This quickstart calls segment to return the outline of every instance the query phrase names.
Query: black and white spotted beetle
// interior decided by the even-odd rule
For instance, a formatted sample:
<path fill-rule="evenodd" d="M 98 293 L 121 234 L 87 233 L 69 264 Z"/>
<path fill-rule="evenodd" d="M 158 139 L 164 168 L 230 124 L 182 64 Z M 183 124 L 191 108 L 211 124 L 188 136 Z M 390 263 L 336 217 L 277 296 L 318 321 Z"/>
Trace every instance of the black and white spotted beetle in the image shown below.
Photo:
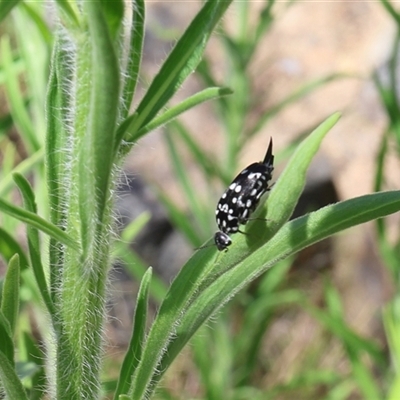
<path fill-rule="evenodd" d="M 271 139 L 264 160 L 250 165 L 242 171 L 232 182 L 219 201 L 216 210 L 216 220 L 219 230 L 215 233 L 214 238 L 215 243 L 219 251 L 225 250 L 232 242 L 229 234 L 239 232 L 239 225 L 247 223 L 251 214 L 256 208 L 262 195 L 271 188 L 268 184 L 272 177 L 274 157 L 272 153 L 272 137 Z"/>

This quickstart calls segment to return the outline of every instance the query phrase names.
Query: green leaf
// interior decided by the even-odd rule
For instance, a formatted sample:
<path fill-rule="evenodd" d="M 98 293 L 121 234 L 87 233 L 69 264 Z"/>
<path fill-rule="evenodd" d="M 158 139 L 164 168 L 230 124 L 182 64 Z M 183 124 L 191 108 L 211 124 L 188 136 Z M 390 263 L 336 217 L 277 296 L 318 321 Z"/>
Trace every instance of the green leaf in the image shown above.
<path fill-rule="evenodd" d="M 0 138 L 7 133 L 8 130 L 12 128 L 13 124 L 13 120 L 11 114 L 9 113 L 7 113 L 0 117 Z"/>
<path fill-rule="evenodd" d="M 105 0 L 100 0 L 100 2 L 105 20 L 106 20 L 110 37 L 114 41 L 118 39 L 121 28 L 122 19 L 124 15 L 124 2 L 121 0 L 115 0 L 111 1 Z M 136 8 L 134 4 L 132 4 L 132 8 Z"/>
<path fill-rule="evenodd" d="M 391 214 L 400 210 L 400 191 L 394 191 L 368 195 L 331 205 L 309 214 L 286 223 L 271 240 L 243 259 L 238 258 L 227 267 L 222 261 L 217 263 L 207 262 L 206 254 L 212 251 L 207 249 L 195 254 L 183 268 L 171 287 L 170 292 L 176 289 L 175 284 L 184 285 L 186 292 L 193 293 L 193 285 L 197 287 L 199 278 L 192 271 L 206 270 L 210 272 L 204 280 L 204 287 L 197 288 L 197 296 L 191 300 L 189 309 L 181 320 L 174 337 L 170 342 L 161 365 L 161 371 L 164 371 L 183 346 L 201 325 L 236 293 L 251 281 L 267 270 L 279 260 L 291 255 L 308 246 L 347 228 L 378 218 Z M 160 315 L 166 304 L 161 305 Z M 166 300 L 171 297 L 167 295 Z"/>
<path fill-rule="evenodd" d="M 148 267 L 139 257 L 133 249 L 131 249 L 129 245 L 140 232 L 149 220 L 150 218 L 150 214 L 146 212 L 141 214 L 124 229 L 121 234 L 121 238 L 114 243 L 114 249 L 113 256 L 123 262 L 124 266 L 134 279 L 138 281 L 141 281 L 146 273 Z M 165 285 L 162 280 L 155 275 L 151 281 L 150 286 L 150 292 L 154 300 L 160 303 L 165 296 L 167 290 Z"/>
<path fill-rule="evenodd" d="M 16 240 L 6 231 L 0 227 L 0 253 L 3 257 L 6 262 L 9 262 L 12 256 L 18 254 L 20 261 L 21 272 L 28 267 L 29 263 L 24 251 Z"/>
<path fill-rule="evenodd" d="M 400 136 L 400 126 L 399 107 L 396 95 L 390 87 L 388 88 L 384 86 L 380 80 L 379 76 L 376 74 L 373 76 L 375 85 L 378 91 L 381 98 L 381 101 L 384 106 L 390 122 L 390 129 L 393 129 L 396 134 L 396 136 Z"/>
<path fill-rule="evenodd" d="M 340 113 L 335 113 L 327 119 L 318 127 L 301 143 L 272 189 L 268 199 L 266 219 L 270 222 L 263 234 L 254 239 L 252 236 L 248 242 L 253 242 L 255 247 L 260 243 L 264 242 L 273 236 L 278 229 L 290 218 L 305 186 L 307 170 L 314 156 L 318 150 L 321 142 L 325 136 L 340 118 Z M 249 224 L 248 232 L 250 236 L 253 225 L 257 225 L 258 220 Z M 260 217 L 256 212 L 254 218 Z M 257 211 L 262 212 L 262 208 Z"/>
<path fill-rule="evenodd" d="M 43 300 L 50 314 L 54 318 L 55 316 L 55 310 L 46 281 L 44 270 L 41 259 L 41 252 L 38 229 L 28 225 L 27 230 L 28 244 L 31 263 L 35 278 Z M 16 173 L 14 175 L 14 179 L 23 196 L 25 208 L 30 212 L 37 214 L 37 208 L 33 191 L 28 181 L 21 175 Z"/>
<path fill-rule="evenodd" d="M 391 16 L 398 26 L 399 28 L 400 26 L 400 16 L 388 0 L 381 0 L 381 4 L 382 3 L 384 7 Z"/>
<path fill-rule="evenodd" d="M 177 207 L 173 201 L 167 197 L 168 196 L 160 191 L 158 193 L 158 197 L 166 209 L 168 213 L 170 219 L 173 224 L 181 231 L 194 247 L 199 247 L 202 243 L 202 239 L 198 232 L 191 223 L 186 214 L 177 208 Z"/>
<path fill-rule="evenodd" d="M 2 21 L 9 13 L 20 1 L 21 0 L 9 0 L 5 1 L 1 1 L 0 4 L 0 21 Z"/>
<path fill-rule="evenodd" d="M 381 365 L 385 365 L 385 358 L 383 353 L 375 342 L 363 338 L 348 327 L 346 321 L 340 316 L 331 315 L 326 310 L 322 310 L 310 305 L 305 305 L 306 310 L 321 323 L 343 342 L 344 345 L 354 353 L 364 351 L 370 354 L 373 358 L 375 362 Z"/>
<path fill-rule="evenodd" d="M 31 151 L 37 151 L 40 147 L 40 143 L 39 141 L 30 117 L 25 106 L 25 101 L 23 97 L 22 92 L 19 87 L 18 77 L 14 69 L 14 65 L 9 38 L 6 34 L 1 39 L 1 49 L 3 70 L 5 77 L 5 86 L 7 99 L 13 120 L 24 140 L 25 140 Z"/>
<path fill-rule="evenodd" d="M 46 109 L 45 108 L 47 125 L 46 140 L 46 163 L 47 183 L 49 194 L 50 221 L 56 225 L 62 224 L 62 217 L 60 214 L 62 190 L 60 187 L 62 181 L 64 169 L 67 164 L 66 153 L 63 149 L 67 148 L 67 141 L 68 134 L 64 125 L 65 116 L 62 114 L 62 110 L 66 109 L 68 103 L 63 85 L 63 79 L 69 79 L 66 66 L 66 53 L 61 47 L 60 39 L 58 38 L 53 48 L 50 73 L 47 90 Z M 69 193 L 64 190 L 63 199 Z"/>
<path fill-rule="evenodd" d="M 193 71 L 197 66 L 201 58 L 208 40 L 214 28 L 230 4 L 232 0 L 208 0 L 193 20 L 188 28 L 177 43 L 171 52 L 153 81 L 139 105 L 136 111 L 138 115 L 134 125 L 130 127 L 129 131 L 125 138 L 129 142 L 137 141 L 139 136 L 136 132 L 149 123 L 166 104 L 175 93 L 181 86 L 184 81 Z"/>
<path fill-rule="evenodd" d="M 21 380 L 32 377 L 39 369 L 37 365 L 35 363 L 31 362 L 24 362 L 19 361 L 15 363 L 15 365 L 16 373 Z"/>
<path fill-rule="evenodd" d="M 190 134 L 181 121 L 176 120 L 172 122 L 171 126 L 173 129 L 183 141 L 197 163 L 202 169 L 206 179 L 210 180 L 211 179 L 216 177 L 218 178 L 227 185 L 231 182 L 231 176 L 225 175 L 219 166 L 214 160 L 213 157 L 206 153 L 193 139 Z"/>
<path fill-rule="evenodd" d="M 66 123 L 67 119 L 66 112 L 69 108 L 69 103 L 67 87 L 72 78 L 69 63 L 69 55 L 62 43 L 62 38 L 57 36 L 53 48 L 50 72 L 47 88 L 45 113 L 47 122 L 45 148 L 46 175 L 49 205 L 49 211 L 50 221 L 55 225 L 59 227 L 65 226 L 67 217 L 66 213 L 66 209 L 63 204 L 70 204 L 71 190 L 66 188 L 65 183 L 69 177 L 66 166 L 69 165 L 69 143 L 70 137 Z M 49 245 L 50 283 L 50 288 L 59 288 L 61 285 L 62 272 L 60 271 L 64 263 L 65 252 L 61 243 L 51 237 Z M 55 291 L 52 290 L 52 296 L 55 297 Z"/>
<path fill-rule="evenodd" d="M 18 316 L 19 310 L 19 306 L 20 298 L 19 300 L 20 278 L 20 270 L 19 257 L 16 253 L 9 261 L 7 270 L 3 286 L 1 305 L 1 310 L 4 316 L 7 320 L 9 324 L 12 335 L 14 334 Z"/>
<path fill-rule="evenodd" d="M 220 97 L 229 95 L 234 92 L 229 88 L 211 87 L 203 90 L 187 98 L 177 105 L 172 107 L 159 116 L 155 118 L 141 129 L 137 133 L 137 138 L 141 137 L 147 133 L 156 129 L 164 125 L 173 120 L 183 113 L 190 109 L 195 107 L 200 104 L 207 101 L 219 98 Z M 137 140 L 135 136 L 134 140 Z"/>
<path fill-rule="evenodd" d="M 5 213 L 13 217 L 22 222 L 29 224 L 45 233 L 54 238 L 65 245 L 70 247 L 76 251 L 79 251 L 79 245 L 74 241 L 63 231 L 54 225 L 35 214 L 31 212 L 27 211 L 20 207 L 11 204 L 1 199 L 0 200 L 0 210 Z"/>
<path fill-rule="evenodd" d="M 28 400 L 28 398 L 21 382 L 12 364 L 2 351 L 0 351 L 0 379 L 2 383 L 4 390 L 6 394 L 9 399 Z"/>
<path fill-rule="evenodd" d="M 10 324 L 7 318 L 0 309 L 0 353 L 1 351 L 13 366 L 14 364 L 14 351 L 13 334 L 11 329 Z"/>
<path fill-rule="evenodd" d="M 353 376 L 359 387 L 363 396 L 363 399 L 370 400 L 377 400 L 382 399 L 381 391 L 378 386 L 374 381 L 373 375 L 365 364 L 361 358 L 357 349 L 353 349 L 350 344 L 349 346 L 345 346 L 347 350 L 347 354 L 351 364 Z"/>
<path fill-rule="evenodd" d="M 281 393 L 292 391 L 295 393 L 301 393 L 300 390 L 308 387 L 314 387 L 317 385 L 326 385 L 329 387 L 336 383 L 343 382 L 343 377 L 336 372 L 328 370 L 320 369 L 317 370 L 311 369 L 309 370 L 303 371 L 298 375 L 296 375 L 292 378 L 286 383 L 278 385 L 272 388 L 271 392 L 276 396 Z M 328 397 L 329 399 L 332 397 Z"/>
<path fill-rule="evenodd" d="M 4 196 L 10 192 L 14 188 L 13 173 L 17 173 L 24 174 L 32 170 L 38 164 L 42 163 L 44 156 L 44 152 L 42 148 L 27 158 L 22 161 L 8 174 L 1 179 L 0 186 L 0 197 Z"/>
<path fill-rule="evenodd" d="M 44 142 L 45 126 L 46 122 L 44 116 L 43 109 L 45 102 L 45 96 L 47 81 L 47 73 L 43 73 L 48 69 L 49 54 L 51 43 L 46 43 L 43 39 L 43 35 L 40 26 L 39 20 L 41 20 L 41 26 L 45 25 L 43 18 L 42 19 L 37 11 L 33 19 L 32 12 L 28 13 L 28 8 L 23 6 L 15 10 L 13 17 L 14 29 L 18 46 L 18 53 L 25 65 L 25 69 L 22 80 L 24 83 L 22 93 L 27 96 L 29 101 L 28 116 L 34 131 L 33 133 L 41 147 Z M 31 3 L 31 9 L 40 10 L 44 15 L 44 9 L 43 5 Z M 29 35 L 23 34 L 29 31 Z"/>
<path fill-rule="evenodd" d="M 35 7 L 26 2 L 22 3 L 23 8 L 29 16 L 30 18 L 35 24 L 43 40 L 46 44 L 51 45 L 53 41 L 53 36 L 51 31 L 49 27 L 46 23 L 44 19 Z"/>
<path fill-rule="evenodd" d="M 120 235 L 121 237 L 121 241 L 128 242 L 132 242 L 142 230 L 149 221 L 151 217 L 151 213 L 146 211 L 142 213 L 127 225 L 121 233 Z"/>
<path fill-rule="evenodd" d="M 142 349 L 145 337 L 146 329 L 148 307 L 149 287 L 152 275 L 152 268 L 150 267 L 146 272 L 142 279 L 137 298 L 136 305 L 132 336 L 130 341 L 129 346 L 122 365 L 117 387 L 114 395 L 114 399 L 117 400 L 121 394 L 127 394 L 130 388 L 133 374 L 138 364 L 142 354 Z"/>
<path fill-rule="evenodd" d="M 247 229 L 248 235 L 243 235 L 252 239 L 247 243 L 245 237 L 237 237 L 227 253 L 215 255 L 216 247 L 202 249 L 193 256 L 181 271 L 172 284 L 153 325 L 148 337 L 141 362 L 138 368 L 133 387 L 139 392 L 134 392 L 139 399 L 147 381 L 152 387 L 161 375 L 155 376 L 155 371 L 161 358 L 165 353 L 165 348 L 175 335 L 175 328 L 189 306 L 204 292 L 205 288 L 220 280 L 242 261 L 247 261 L 256 254 L 255 249 L 265 244 L 290 217 L 305 184 L 306 172 L 313 156 L 317 150 L 322 139 L 340 116 L 336 114 L 329 118 L 306 139 L 296 152 L 278 181 L 274 186 L 268 201 L 267 230 L 264 221 L 253 221 L 250 227 L 256 227 L 256 222 L 265 226 L 256 233 L 251 229 Z M 205 312 L 201 309 L 204 303 L 196 307 L 197 321 L 202 321 L 193 329 L 188 328 L 188 333 L 183 340 L 173 341 L 178 347 L 177 352 L 182 348 L 178 345 L 186 343 L 195 331 L 205 320 L 199 317 Z M 215 290 L 219 294 L 225 293 L 228 299 L 235 293 L 233 283 L 228 281 Z M 241 281 L 236 283 L 241 287 L 255 275 L 248 271 L 240 277 Z M 212 305 L 216 308 L 207 314 L 207 318 L 225 302 L 220 298 Z M 177 354 L 173 351 L 167 355 L 173 357 Z M 165 372 L 165 367 L 160 370 Z M 164 367 L 169 365 L 168 361 Z M 209 296 L 217 295 L 213 293 Z M 219 258 L 223 259 L 222 263 Z"/>
<path fill-rule="evenodd" d="M 232 386 L 232 381 L 231 373 L 233 369 L 234 345 L 231 335 L 229 322 L 226 315 L 222 315 L 211 327 L 204 326 L 193 339 L 193 351 L 197 369 L 199 370 L 205 391 L 205 399 L 224 399 L 227 392 Z M 214 362 L 209 362 L 211 358 Z"/>
<path fill-rule="evenodd" d="M 71 27 L 79 27 L 79 20 L 77 14 L 77 10 L 72 6 L 76 4 L 74 3 L 73 3 L 68 0 L 56 0 L 56 2 L 60 9 L 61 13 L 60 13 L 64 18 L 67 24 Z"/>
<path fill-rule="evenodd" d="M 169 153 L 169 157 L 171 161 L 176 175 L 190 209 L 194 216 L 197 223 L 196 226 L 196 231 L 198 231 L 200 237 L 203 236 L 203 237 L 209 233 L 209 226 L 205 210 L 201 203 L 199 196 L 195 189 L 187 172 L 187 169 L 182 162 L 181 157 L 169 132 L 164 135 Z"/>
<path fill-rule="evenodd" d="M 43 399 L 46 389 L 46 375 L 44 370 L 45 362 L 45 356 L 43 352 L 39 347 L 31 335 L 26 332 L 23 332 L 23 340 L 26 353 L 27 364 L 33 364 L 35 367 L 33 375 L 31 377 L 32 388 L 30 394 L 30 400 L 39 400 Z"/>
<path fill-rule="evenodd" d="M 274 106 L 273 106 L 263 114 L 261 118 L 259 118 L 255 126 L 251 128 L 248 134 L 250 136 L 252 136 L 261 130 L 263 126 L 267 123 L 267 121 L 273 117 L 279 112 L 285 108 L 289 105 L 311 93 L 324 85 L 337 79 L 349 77 L 351 76 L 344 74 L 333 74 L 322 78 L 320 78 L 306 84 L 291 94 Z M 246 136 L 247 140 L 249 138 Z"/>
<path fill-rule="evenodd" d="M 393 369 L 393 375 L 389 387 L 387 398 L 389 400 L 395 400 L 399 398 L 400 394 L 400 334 L 399 336 L 400 328 L 400 298 L 399 294 L 396 294 L 392 301 L 384 307 L 383 314 L 383 321 L 387 339 L 389 348 L 390 357 L 392 361 Z"/>
<path fill-rule="evenodd" d="M 340 296 L 338 292 L 329 279 L 326 279 L 324 283 L 324 295 L 327 309 L 329 310 L 329 315 L 334 318 L 344 319 L 343 309 Z"/>
<path fill-rule="evenodd" d="M 123 262 L 125 267 L 127 271 L 135 280 L 140 281 L 143 277 L 148 267 L 133 250 L 125 243 L 121 241 L 115 242 L 115 247 L 114 256 Z M 152 297 L 157 303 L 161 303 L 165 296 L 167 292 L 166 286 L 162 280 L 155 275 L 152 280 L 150 286 L 150 292 Z"/>
<path fill-rule="evenodd" d="M 126 78 L 125 78 L 122 96 L 122 115 L 125 119 L 129 112 L 136 87 L 139 74 L 140 67 L 143 49 L 144 34 L 145 10 L 144 0 L 137 0 L 132 7 L 132 21 L 130 33 L 130 40 L 128 56 L 128 61 L 125 73 Z"/>
<path fill-rule="evenodd" d="M 265 33 L 270 27 L 274 19 L 273 11 L 272 13 L 272 8 L 275 3 L 275 0 L 269 0 L 259 15 L 259 20 L 256 29 L 254 39 L 252 45 L 252 52 L 253 52 L 259 42 L 262 38 Z"/>
<path fill-rule="evenodd" d="M 119 100 L 119 81 L 120 75 L 119 66 L 112 40 L 110 36 L 103 10 L 98 2 L 83 2 L 87 15 L 91 46 L 91 80 L 89 113 L 86 124 L 86 131 L 82 139 L 79 154 L 79 195 L 83 254 L 89 254 L 95 241 L 97 224 L 102 224 L 109 198 L 110 181 L 113 169 L 114 156 L 113 151 Z M 88 193 L 95 194 L 94 201 L 88 201 Z"/>

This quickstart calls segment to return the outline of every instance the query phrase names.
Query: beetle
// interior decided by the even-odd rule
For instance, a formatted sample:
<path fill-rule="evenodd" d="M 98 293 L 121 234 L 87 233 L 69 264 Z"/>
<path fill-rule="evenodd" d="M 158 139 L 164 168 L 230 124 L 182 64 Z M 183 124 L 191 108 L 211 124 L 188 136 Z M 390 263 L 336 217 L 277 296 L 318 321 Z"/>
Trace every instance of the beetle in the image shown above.
<path fill-rule="evenodd" d="M 263 194 L 270 190 L 269 182 L 272 178 L 274 157 L 272 153 L 272 137 L 263 161 L 251 164 L 239 173 L 220 198 L 215 211 L 217 225 L 219 230 L 214 234 L 214 241 L 219 251 L 222 251 L 231 245 L 232 241 L 229 235 L 240 231 L 239 226 L 244 225 L 248 222 L 251 215 L 256 209 Z"/>

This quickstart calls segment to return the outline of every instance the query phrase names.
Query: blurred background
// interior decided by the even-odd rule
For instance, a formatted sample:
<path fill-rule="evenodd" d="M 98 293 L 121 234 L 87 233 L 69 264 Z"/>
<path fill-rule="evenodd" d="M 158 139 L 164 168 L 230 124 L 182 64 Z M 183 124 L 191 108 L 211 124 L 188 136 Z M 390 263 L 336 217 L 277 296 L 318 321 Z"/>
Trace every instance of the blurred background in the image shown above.
<path fill-rule="evenodd" d="M 342 118 L 327 136 L 309 171 L 309 180 L 295 213 L 295 217 L 332 203 L 380 190 L 400 188 L 398 86 L 399 17 L 386 1 L 275 2 L 271 1 L 237 2 L 231 6 L 208 45 L 203 62 L 174 99 L 174 104 L 208 86 L 224 86 L 232 89 L 234 94 L 197 107 L 169 125 L 144 137 L 128 156 L 119 180 L 115 214 L 124 244 L 117 248 L 110 291 L 106 378 L 112 378 L 122 358 L 130 336 L 137 280 L 150 264 L 159 276 L 152 294 L 154 311 L 171 281 L 191 254 L 216 231 L 214 207 L 230 180 L 248 164 L 261 160 L 272 136 L 276 161 L 273 181 L 277 180 L 287 161 L 301 139 L 330 114 L 340 110 Z M 159 399 L 377 399 L 389 394 L 394 372 L 391 368 L 388 327 L 383 318 L 385 305 L 397 298 L 399 258 L 399 215 L 387 221 L 363 225 L 326 240 L 277 265 L 238 296 L 198 334 L 166 375 Z M 147 1 L 146 6 L 146 35 L 140 83 L 144 91 L 174 44 L 201 7 L 201 1 Z M 31 26 L 29 42 L 16 33 L 12 43 L 16 55 L 15 70 L 28 103 L 35 94 L 27 76 L 35 71 L 17 63 L 31 50 L 43 63 L 36 66 L 41 75 L 36 81 L 38 90 L 44 93 L 51 43 L 52 11 L 45 7 L 32 9 L 45 16 L 50 26 L 47 41 L 36 37 L 32 14 L 23 9 L 14 18 L 20 26 Z M 35 153 L 24 141 L 9 116 L 10 102 L 5 88 L 0 97 L 1 122 L 0 145 L 2 176 Z M 137 234 L 127 235 L 130 222 L 140 219 L 142 228 Z M 8 221 L 1 221 L 11 229 L 21 229 Z M 6 20 L 2 31 L 13 30 Z M 36 325 L 39 321 L 31 316 L 30 324 Z M 2 72 L 0 84 L 7 86 Z M 39 181 L 37 190 L 44 190 Z"/>

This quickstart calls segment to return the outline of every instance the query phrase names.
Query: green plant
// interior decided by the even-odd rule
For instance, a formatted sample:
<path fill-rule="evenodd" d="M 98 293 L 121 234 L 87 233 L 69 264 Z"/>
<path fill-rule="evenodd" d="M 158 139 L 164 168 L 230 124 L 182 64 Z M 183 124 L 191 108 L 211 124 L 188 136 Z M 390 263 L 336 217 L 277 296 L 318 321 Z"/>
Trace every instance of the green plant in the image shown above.
<path fill-rule="evenodd" d="M 141 58 L 144 27 L 144 3 L 140 0 L 133 5 L 127 55 L 122 51 L 124 5 L 122 1 L 113 2 L 84 2 L 81 7 L 74 3 L 59 2 L 59 15 L 63 23 L 55 37 L 53 45 L 50 75 L 47 87 L 45 157 L 48 197 L 38 203 L 48 210 L 49 220 L 38 216 L 34 193 L 28 181 L 18 172 L 12 171 L 14 179 L 24 199 L 24 208 L 15 206 L 5 200 L 0 200 L 0 208 L 2 212 L 28 224 L 29 264 L 32 268 L 40 295 L 50 317 L 54 337 L 47 342 L 47 356 L 54 369 L 47 371 L 49 383 L 47 390 L 58 398 L 97 398 L 100 387 L 99 377 L 101 364 L 102 331 L 105 315 L 105 291 L 110 260 L 112 229 L 112 193 L 116 171 L 124 157 L 135 142 L 149 130 L 163 123 L 196 104 L 224 93 L 223 89 L 213 88 L 156 117 L 198 63 L 211 32 L 231 2 L 207 2 L 170 54 L 134 113 L 128 115 L 136 85 Z M 35 115 L 41 115 L 42 128 L 34 125 L 29 117 L 14 69 L 14 61 L 8 36 L 2 36 L 2 65 L 12 117 L 31 153 L 38 152 L 43 145 L 44 117 L 37 109 L 44 105 L 43 97 L 32 89 L 32 97 L 38 102 Z M 7 356 L 2 363 L 2 382 L 7 395 L 12 398 L 27 398 L 14 370 L 14 349 L 8 345 L 13 336 L 15 324 L 11 324 L 10 315 L 6 314 L 2 320 L 7 341 L 3 341 L 2 351 Z M 39 7 L 21 6 L 36 25 L 35 33 L 46 34 Z M 49 234 L 49 261 L 45 259 L 39 239 L 39 231 Z M 6 233 L 3 238 L 6 246 L 24 253 Z M 18 288 L 17 282 L 10 273 L 20 265 L 16 261 L 17 266 L 8 270 L 7 278 Z M 9 4 L 2 4 L 2 16 L 10 11 Z M 19 296 L 14 293 L 12 300 L 18 304 Z M 34 71 L 29 64 L 25 64 L 26 71 Z M 27 43 L 21 36 L 21 43 Z"/>
<path fill-rule="evenodd" d="M 223 85 L 229 85 L 234 92 L 235 96 L 222 96 L 215 99 L 212 110 L 220 124 L 223 137 L 223 144 L 217 157 L 205 149 L 202 141 L 195 139 L 196 135 L 179 119 L 173 121 L 165 127 L 165 140 L 170 160 L 188 210 L 190 210 L 191 218 L 187 219 L 185 214 L 165 192 L 160 189 L 159 196 L 175 225 L 185 236 L 192 246 L 199 247 L 215 230 L 214 210 L 217 199 L 234 176 L 243 166 L 239 165 L 240 157 L 252 139 L 261 133 L 271 120 L 291 105 L 329 83 L 350 76 L 345 74 L 331 74 L 301 85 L 271 106 L 264 105 L 265 101 L 257 91 L 263 85 L 260 81 L 260 70 L 269 68 L 263 63 L 260 67 L 260 62 L 253 64 L 254 59 L 262 47 L 264 38 L 268 35 L 277 18 L 276 0 L 267 0 L 254 20 L 251 14 L 252 5 L 248 2 L 236 2 L 235 18 L 227 30 L 223 25 L 219 28 L 217 39 L 224 67 Z M 221 82 L 215 78 L 210 56 L 205 53 L 196 72 L 205 86 L 221 86 Z M 206 182 L 204 192 L 198 190 L 181 157 L 181 149 L 188 151 L 200 172 L 202 181 Z M 285 157 L 290 156 L 303 138 L 315 127 L 310 127 L 306 132 L 301 132 L 293 143 L 287 147 Z M 196 136 L 202 138 L 209 134 L 201 129 Z M 278 162 L 282 159 L 283 154 L 277 154 L 275 158 Z M 267 147 L 269 138 L 264 137 L 263 141 Z M 289 7 L 294 3 L 289 1 L 285 7 Z M 260 158 L 265 154 L 261 151 Z"/>
<path fill-rule="evenodd" d="M 277 265 L 244 290 L 226 307 L 212 319 L 212 325 L 202 329 L 192 342 L 193 358 L 207 399 L 235 398 L 273 398 L 279 395 L 301 394 L 306 398 L 320 398 L 319 390 L 326 387 L 328 392 L 345 399 L 352 392 L 360 392 L 373 398 L 381 391 L 381 381 L 372 377 L 371 370 L 364 361 L 366 356 L 373 357 L 373 365 L 382 368 L 382 355 L 375 340 L 360 337 L 346 321 L 345 312 L 338 307 L 337 313 L 331 313 L 329 307 L 316 306 L 300 291 L 288 286 L 287 279 L 290 262 L 285 258 L 283 270 Z M 239 159 L 250 140 L 260 133 L 275 116 L 310 93 L 334 80 L 350 76 L 346 74 L 332 74 L 303 85 L 273 105 L 263 109 L 263 100 L 258 93 L 263 91 L 258 72 L 269 67 L 263 63 L 253 63 L 253 57 L 276 20 L 275 1 L 266 1 L 256 19 L 251 17 L 251 3 L 245 2 L 238 3 L 235 23 L 229 25 L 229 32 L 222 27 L 217 38 L 220 45 L 219 63 L 224 64 L 223 82 L 229 82 L 235 95 L 216 99 L 212 110 L 218 118 L 224 134 L 223 145 L 217 156 L 210 155 L 203 144 L 202 136 L 206 134 L 203 126 L 199 127 L 197 135 L 179 120 L 172 121 L 165 129 L 165 140 L 172 165 L 186 203 L 183 211 L 164 191 L 160 190 L 160 197 L 169 212 L 171 219 L 193 247 L 198 247 L 215 232 L 215 204 L 235 173 L 240 170 Z M 260 373 L 266 380 L 282 361 L 274 358 L 265 360 L 260 357 L 276 322 L 279 327 L 279 317 L 287 311 L 309 313 L 319 324 L 323 335 L 329 336 L 345 354 L 341 359 L 348 367 L 349 372 L 340 374 L 334 369 L 320 368 L 325 351 L 323 345 L 330 346 L 322 338 L 316 346 L 320 349 L 306 348 L 301 354 L 308 362 L 304 363 L 297 359 L 288 369 L 285 382 L 272 382 L 268 385 L 259 382 Z M 197 71 L 205 85 L 216 85 L 219 81 L 213 77 L 213 60 L 205 55 Z M 181 149 L 188 151 L 195 161 L 197 176 L 199 171 L 206 184 L 199 190 L 181 156 Z M 304 137 L 308 135 L 308 131 L 299 133 L 296 139 L 284 150 L 276 154 L 277 165 L 284 156 L 292 154 Z M 334 289 L 326 284 L 326 293 L 322 300 L 331 298 Z M 259 140 L 266 145 L 269 138 Z M 236 241 L 240 235 L 235 235 L 231 238 Z M 248 238 L 250 244 L 256 234 Z M 190 212 L 190 219 L 185 213 Z M 308 352 L 314 356 L 307 357 Z"/>
<path fill-rule="evenodd" d="M 229 1 L 207 1 L 171 52 L 134 112 L 129 113 L 140 64 L 144 27 L 144 2 L 138 0 L 133 8 L 130 42 L 126 58 L 121 49 L 123 1 L 70 3 L 59 1 L 57 5 L 63 25 L 55 36 L 47 93 L 46 110 L 47 129 L 44 152 L 47 195 L 40 193 L 40 211 L 49 218 L 39 217 L 34 190 L 22 174 L 39 164 L 43 139 L 38 139 L 29 119 L 24 116 L 26 102 L 17 86 L 10 86 L 8 97 L 20 99 L 10 103 L 12 111 L 10 116 L 19 129 L 20 134 L 32 154 L 25 166 L 9 171 L 23 198 L 24 207 L 15 206 L 3 195 L 0 204 L 1 213 L 27 224 L 28 255 L 11 233 L 15 234 L 13 225 L 1 232 L 1 255 L 9 262 L 2 293 L 0 321 L 0 381 L 6 394 L 10 399 L 44 398 L 46 392 L 58 399 L 100 398 L 101 394 L 102 330 L 105 317 L 105 292 L 112 251 L 112 192 L 115 176 L 124 157 L 137 140 L 151 130 L 167 122 L 195 104 L 230 93 L 229 89 L 209 88 L 166 111 L 161 111 L 200 60 L 210 34 L 229 5 Z M 292 221 L 287 222 L 304 186 L 306 171 L 324 136 L 340 117 L 334 113 L 303 141 L 274 186 L 267 203 L 258 210 L 259 219 L 246 225 L 247 236 L 237 237 L 228 253 L 218 253 L 214 247 L 200 249 L 185 265 L 166 293 L 156 317 L 147 333 L 147 307 L 152 273 L 150 269 L 144 274 L 136 302 L 135 322 L 130 344 L 120 371 L 120 378 L 114 389 L 114 399 L 141 399 L 151 396 L 163 374 L 194 333 L 238 291 L 276 263 L 315 242 L 349 227 L 396 212 L 400 209 L 400 191 L 373 194 L 335 204 Z M 28 355 L 22 364 L 15 363 L 15 342 L 21 293 L 21 280 L 38 294 L 48 316 L 48 325 L 42 328 L 48 362 L 45 368 L 39 348 L 31 336 L 21 334 L 21 348 Z M 4 36 L 2 41 L 3 73 L 9 73 L 20 59 L 12 56 L 8 38 Z M 36 24 L 44 39 L 48 38 L 39 10 L 22 4 L 25 16 Z M 1 3 L 0 16 L 6 15 L 11 5 Z M 51 237 L 49 243 L 41 243 L 39 231 Z M 39 165 L 35 175 L 40 185 L 43 168 Z M 6 193 L 12 185 L 7 174 Z M 137 221 L 135 229 L 144 221 Z"/>
<path fill-rule="evenodd" d="M 375 191 L 380 192 L 386 185 L 386 161 L 389 153 L 395 153 L 398 159 L 400 158 L 400 123 L 399 116 L 400 110 L 398 94 L 399 85 L 398 80 L 400 29 L 400 15 L 388 0 L 380 0 L 383 6 L 392 18 L 395 23 L 397 31 L 393 46 L 392 53 L 387 66 L 387 79 L 383 79 L 376 73 L 373 78 L 380 96 L 382 105 L 387 115 L 388 123 L 382 138 L 380 149 L 376 160 Z M 399 263 L 400 255 L 400 230 L 396 230 L 394 239 L 390 234 L 387 222 L 383 219 L 376 222 L 379 249 L 383 260 L 390 272 L 395 290 L 393 298 L 385 307 L 383 314 L 383 320 L 391 358 L 392 367 L 388 374 L 388 381 L 387 398 L 394 400 L 400 396 L 400 344 L 398 340 L 400 329 L 399 301 L 400 297 Z"/>

